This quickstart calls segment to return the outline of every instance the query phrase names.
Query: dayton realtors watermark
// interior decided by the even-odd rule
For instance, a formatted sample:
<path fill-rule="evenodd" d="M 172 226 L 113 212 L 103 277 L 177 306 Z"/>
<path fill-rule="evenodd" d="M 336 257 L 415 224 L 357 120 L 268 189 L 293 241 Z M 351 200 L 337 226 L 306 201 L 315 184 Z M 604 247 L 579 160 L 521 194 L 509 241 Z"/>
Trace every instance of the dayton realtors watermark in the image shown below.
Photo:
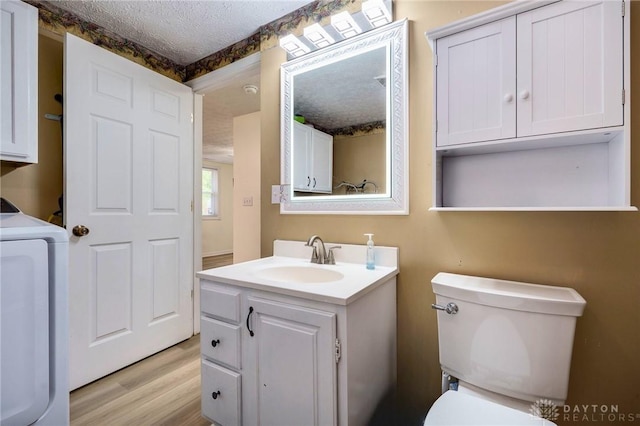
<path fill-rule="evenodd" d="M 596 422 L 600 423 L 607 422 L 615 423 L 632 422 L 640 421 L 640 412 L 631 412 L 620 409 L 618 405 L 596 404 L 582 404 L 557 406 L 552 401 L 546 400 L 538 400 L 531 405 L 530 412 L 532 415 L 552 421 L 561 420 L 564 422 L 572 422 L 581 423 Z"/>

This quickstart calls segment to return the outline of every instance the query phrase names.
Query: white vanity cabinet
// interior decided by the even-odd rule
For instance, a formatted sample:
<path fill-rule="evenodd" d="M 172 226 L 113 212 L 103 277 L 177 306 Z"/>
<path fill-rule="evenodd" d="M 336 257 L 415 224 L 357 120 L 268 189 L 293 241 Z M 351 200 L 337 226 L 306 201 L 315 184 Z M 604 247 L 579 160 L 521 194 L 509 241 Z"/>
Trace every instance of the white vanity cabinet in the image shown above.
<path fill-rule="evenodd" d="M 356 259 L 365 255 L 366 247 L 343 244 L 336 260 L 337 265 L 312 265 L 308 260 L 312 250 L 301 242 L 278 242 L 274 243 L 285 251 L 302 253 L 304 257 L 275 256 L 200 272 L 201 296 L 202 415 L 221 426 L 242 425 L 334 425 L 355 426 L 368 424 L 378 405 L 396 384 L 396 294 L 397 248 L 376 247 L 376 257 L 382 265 L 369 272 L 363 263 L 343 263 L 346 258 Z M 343 278 L 328 282 L 279 282 L 261 278 L 262 271 L 282 267 L 295 271 L 308 270 L 308 274 L 318 273 L 318 269 L 330 269 L 341 274 Z"/>
<path fill-rule="evenodd" d="M 629 44 L 629 1 L 560 1 L 548 3 L 524 0 L 506 5 L 428 32 L 434 53 L 434 82 L 435 196 L 435 208 L 526 209 L 630 209 Z"/>
<path fill-rule="evenodd" d="M 306 125 L 294 121 L 293 126 L 293 153 L 294 163 L 293 177 L 294 191 L 320 193 L 332 193 L 333 140 L 332 136 Z"/>
<path fill-rule="evenodd" d="M 379 402 L 395 382 L 395 277 L 347 306 L 308 300 L 203 280 L 201 284 L 202 412 L 206 418 L 221 426 L 240 425 L 365 425 Z M 234 313 L 228 316 L 229 302 Z M 235 314 L 242 311 L 242 321 Z"/>
<path fill-rule="evenodd" d="M 0 28 L 1 34 L 0 40 L 1 70 L 0 76 L 1 90 L 0 160 L 22 163 L 38 163 L 37 134 L 37 90 L 37 63 L 38 9 L 22 1 L 8 0 L 0 2 L 1 22 Z"/>

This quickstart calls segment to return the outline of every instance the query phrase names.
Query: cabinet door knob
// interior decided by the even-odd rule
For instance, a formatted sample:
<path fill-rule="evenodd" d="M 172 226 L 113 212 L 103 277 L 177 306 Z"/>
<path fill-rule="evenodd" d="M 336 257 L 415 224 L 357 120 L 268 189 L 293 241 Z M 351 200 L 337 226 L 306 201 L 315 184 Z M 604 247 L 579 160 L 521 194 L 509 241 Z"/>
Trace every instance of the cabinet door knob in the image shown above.
<path fill-rule="evenodd" d="M 524 90 L 520 92 L 520 98 L 524 100 L 528 99 L 530 95 L 529 91 L 525 90 Z"/>
<path fill-rule="evenodd" d="M 513 98 L 513 94 L 509 93 L 508 93 L 504 96 L 504 100 L 507 104 L 508 103 L 512 102 Z"/>
<path fill-rule="evenodd" d="M 212 340 L 211 343 L 212 347 L 216 348 L 215 347 L 219 344 L 220 344 L 220 340 L 218 339 L 214 340 Z"/>
<path fill-rule="evenodd" d="M 218 398 L 221 394 L 221 393 L 218 389 L 218 391 L 213 392 L 211 395 L 214 400 Z"/>

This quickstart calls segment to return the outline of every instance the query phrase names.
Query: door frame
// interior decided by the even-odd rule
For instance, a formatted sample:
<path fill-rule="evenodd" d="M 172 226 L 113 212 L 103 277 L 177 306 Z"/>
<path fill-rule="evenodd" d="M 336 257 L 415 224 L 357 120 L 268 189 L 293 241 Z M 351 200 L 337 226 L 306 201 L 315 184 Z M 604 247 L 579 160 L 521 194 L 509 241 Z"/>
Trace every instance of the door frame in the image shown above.
<path fill-rule="evenodd" d="M 192 88 L 194 95 L 194 189 L 194 198 L 193 202 L 194 208 L 194 234 L 193 238 L 194 268 L 195 272 L 202 270 L 202 197 L 198 194 L 202 194 L 202 172 L 203 122 L 203 98 L 206 94 L 225 87 L 244 74 L 253 73 L 260 70 L 261 53 L 257 52 L 221 68 L 184 83 L 182 83 Z M 199 279 L 194 272 L 193 293 L 193 325 L 194 335 L 200 333 L 200 290 Z"/>

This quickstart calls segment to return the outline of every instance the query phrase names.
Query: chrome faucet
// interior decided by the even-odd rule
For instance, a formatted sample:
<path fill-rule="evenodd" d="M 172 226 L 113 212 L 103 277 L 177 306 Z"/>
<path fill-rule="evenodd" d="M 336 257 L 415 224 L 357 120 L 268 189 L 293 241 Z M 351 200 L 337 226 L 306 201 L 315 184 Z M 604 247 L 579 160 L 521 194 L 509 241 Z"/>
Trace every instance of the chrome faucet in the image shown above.
<path fill-rule="evenodd" d="M 328 264 L 335 265 L 335 258 L 333 252 L 334 249 L 341 248 L 341 246 L 333 246 L 328 249 L 328 254 L 323 241 L 318 235 L 314 235 L 310 237 L 305 245 L 313 248 L 311 263 L 324 264 Z M 316 245 L 313 245 L 317 242 L 320 244 Z"/>

